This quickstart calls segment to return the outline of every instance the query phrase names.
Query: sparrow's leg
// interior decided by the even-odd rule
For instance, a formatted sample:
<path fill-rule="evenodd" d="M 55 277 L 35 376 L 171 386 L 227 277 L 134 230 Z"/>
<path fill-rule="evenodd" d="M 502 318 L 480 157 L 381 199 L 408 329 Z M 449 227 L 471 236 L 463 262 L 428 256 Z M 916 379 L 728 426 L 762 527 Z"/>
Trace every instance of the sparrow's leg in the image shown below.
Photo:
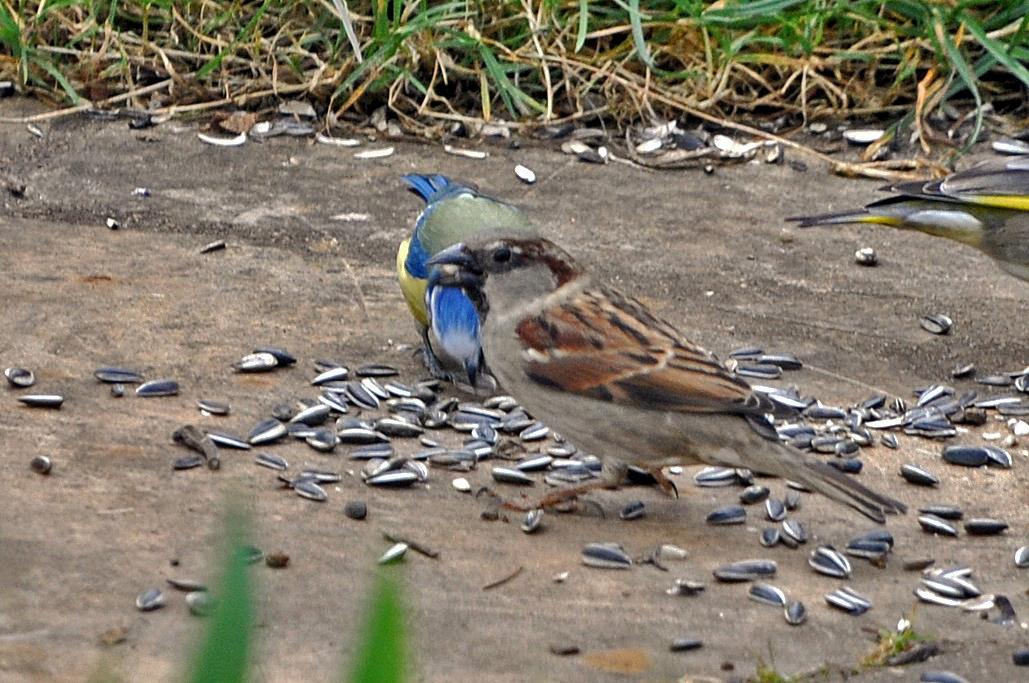
<path fill-rule="evenodd" d="M 649 471 L 655 479 L 658 487 L 667 495 L 672 498 L 677 500 L 679 496 L 676 484 L 667 477 L 660 468 L 655 468 Z"/>
<path fill-rule="evenodd" d="M 546 509 L 557 507 L 566 502 L 577 499 L 586 493 L 599 489 L 615 489 L 623 483 L 627 470 L 627 465 L 620 461 L 604 458 L 600 477 L 575 486 L 557 489 L 546 495 L 535 504 L 526 506 L 505 501 L 499 506 L 504 509 L 520 511 L 527 511 L 538 508 Z M 589 501 L 591 504 L 599 506 L 595 502 Z M 601 517 L 603 513 L 601 508 Z"/>

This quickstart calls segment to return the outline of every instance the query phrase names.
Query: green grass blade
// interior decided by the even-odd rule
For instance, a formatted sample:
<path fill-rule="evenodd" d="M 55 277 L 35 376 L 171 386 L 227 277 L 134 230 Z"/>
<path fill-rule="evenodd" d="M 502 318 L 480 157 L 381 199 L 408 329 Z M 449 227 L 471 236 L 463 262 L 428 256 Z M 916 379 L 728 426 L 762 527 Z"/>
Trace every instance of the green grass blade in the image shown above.
<path fill-rule="evenodd" d="M 245 542 L 245 523 L 241 513 L 233 511 L 228 518 L 227 549 L 221 581 L 216 585 L 218 592 L 214 594 L 217 601 L 214 613 L 210 619 L 204 639 L 193 661 L 193 669 L 188 679 L 190 683 L 242 683 L 246 681 L 253 623 L 253 599 L 244 548 Z"/>
<path fill-rule="evenodd" d="M 378 575 L 370 607 L 366 611 L 366 619 L 360 634 L 360 645 L 356 653 L 348 683 L 400 683 L 405 677 L 406 637 L 403 609 L 400 602 L 399 591 L 395 578 L 390 572 L 384 571 Z"/>
<path fill-rule="evenodd" d="M 589 0 L 579 0 L 579 5 L 578 28 L 574 52 L 578 53 L 584 45 L 588 29 L 589 11 Z"/>
<path fill-rule="evenodd" d="M 1001 64 L 1024 84 L 1029 86 L 1029 70 L 1022 64 L 1011 56 L 1002 44 L 992 39 L 987 35 L 982 26 L 966 13 L 963 13 L 961 19 L 967 29 L 984 48 Z"/>
<path fill-rule="evenodd" d="M 629 0 L 629 16 L 633 39 L 637 53 L 641 61 L 649 68 L 654 69 L 655 67 L 654 61 L 643 33 L 642 23 L 642 19 L 639 7 L 639 0 Z"/>
<path fill-rule="evenodd" d="M 251 19 L 240 31 L 227 47 L 219 52 L 215 57 L 197 71 L 197 80 L 202 80 L 219 68 L 225 57 L 235 51 L 237 45 L 251 35 L 260 20 L 264 15 L 272 0 L 264 0 Z"/>
<path fill-rule="evenodd" d="M 942 47 L 948 60 L 962 82 L 972 95 L 976 104 L 976 112 L 974 129 L 963 148 L 964 152 L 973 145 L 978 138 L 982 124 L 982 100 L 977 84 L 977 78 L 952 38 L 947 32 L 940 21 L 938 14 L 934 18 L 934 23 L 938 28 L 937 35 L 941 37 Z"/>
<path fill-rule="evenodd" d="M 40 67 L 54 78 L 68 96 L 73 105 L 77 105 L 83 100 L 65 76 L 49 59 L 43 58 L 34 59 L 34 63 Z"/>

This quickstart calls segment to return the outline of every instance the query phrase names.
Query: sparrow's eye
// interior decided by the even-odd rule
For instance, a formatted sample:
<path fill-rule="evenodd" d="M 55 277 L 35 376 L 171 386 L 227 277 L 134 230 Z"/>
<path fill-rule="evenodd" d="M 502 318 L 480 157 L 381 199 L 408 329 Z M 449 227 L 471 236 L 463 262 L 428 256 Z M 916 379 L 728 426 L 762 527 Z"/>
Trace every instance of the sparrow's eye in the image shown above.
<path fill-rule="evenodd" d="M 506 246 L 500 246 L 493 251 L 492 258 L 495 263 L 505 263 L 510 261 L 512 254 L 510 248 Z"/>

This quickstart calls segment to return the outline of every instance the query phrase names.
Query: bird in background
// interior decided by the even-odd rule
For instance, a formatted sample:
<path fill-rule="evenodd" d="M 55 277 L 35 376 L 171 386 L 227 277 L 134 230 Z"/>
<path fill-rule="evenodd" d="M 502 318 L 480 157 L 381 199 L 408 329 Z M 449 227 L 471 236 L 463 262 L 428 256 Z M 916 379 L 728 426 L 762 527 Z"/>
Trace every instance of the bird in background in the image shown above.
<path fill-rule="evenodd" d="M 882 523 L 885 513 L 904 512 L 905 505 L 871 490 L 816 457 L 781 442 L 768 414 L 778 412 L 775 403 L 725 367 L 714 355 L 684 337 L 675 327 L 654 315 L 639 301 L 594 281 L 564 250 L 548 240 L 531 235 L 497 232 L 482 234 L 440 252 L 428 262 L 435 267 L 429 286 L 463 287 L 482 319 L 482 345 L 486 362 L 500 384 L 530 412 L 584 450 L 601 458 L 603 465 L 601 481 L 552 493 L 540 501 L 541 506 L 552 505 L 590 489 L 620 484 L 630 464 L 658 474 L 664 465 L 701 463 L 750 470 L 794 480 Z"/>
<path fill-rule="evenodd" d="M 417 219 L 411 237 L 400 243 L 396 258 L 397 275 L 401 289 L 423 339 L 425 365 L 434 377 L 451 381 L 471 390 L 491 391 L 496 383 L 484 367 L 480 341 L 480 323 L 477 310 L 461 288 L 443 285 L 429 286 L 428 281 L 432 268 L 427 261 L 443 249 L 488 229 L 501 229 L 516 233 L 532 233 L 534 229 L 525 214 L 514 206 L 479 193 L 476 189 L 441 175 L 410 174 L 403 177 L 410 190 L 426 202 L 426 206 Z"/>
<path fill-rule="evenodd" d="M 859 223 L 884 225 L 946 238 L 974 247 L 992 258 L 999 267 L 1014 277 L 1029 282 L 1029 157 L 991 159 L 937 181 L 925 182 L 920 181 L 900 183 L 883 188 L 895 195 L 867 205 L 863 209 L 819 215 L 791 217 L 785 220 L 798 222 L 799 227 Z"/>

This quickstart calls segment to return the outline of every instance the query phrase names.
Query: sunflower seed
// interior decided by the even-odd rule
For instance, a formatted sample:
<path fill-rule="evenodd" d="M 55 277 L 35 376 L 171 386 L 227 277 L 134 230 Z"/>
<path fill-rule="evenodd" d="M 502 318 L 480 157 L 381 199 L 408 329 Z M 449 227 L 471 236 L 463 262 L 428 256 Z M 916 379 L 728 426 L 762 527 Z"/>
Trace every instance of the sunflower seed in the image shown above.
<path fill-rule="evenodd" d="M 276 357 L 272 353 L 259 352 L 257 353 L 252 353 L 242 357 L 239 361 L 235 362 L 232 366 L 237 372 L 246 373 L 256 373 L 269 371 L 279 367 L 279 363 Z"/>
<path fill-rule="evenodd" d="M 137 609 L 144 612 L 151 611 L 161 608 L 166 604 L 165 596 L 159 589 L 151 588 L 140 594 L 136 599 L 135 603 Z"/>
<path fill-rule="evenodd" d="M 354 372 L 360 377 L 390 377 L 398 375 L 399 371 L 395 367 L 383 364 L 374 363 L 370 363 L 359 366 Z"/>
<path fill-rule="evenodd" d="M 284 471 L 288 469 L 288 464 L 285 459 L 277 455 L 269 453 L 262 452 L 255 455 L 255 462 L 257 465 L 278 471 Z"/>
<path fill-rule="evenodd" d="M 955 527 L 944 520 L 932 514 L 924 514 L 918 517 L 918 522 L 922 529 L 928 533 L 937 534 L 953 537 L 957 537 L 958 533 Z"/>
<path fill-rule="evenodd" d="M 778 607 L 785 607 L 787 603 L 787 599 L 783 591 L 777 587 L 763 582 L 756 582 L 751 585 L 748 595 L 754 601 Z"/>
<path fill-rule="evenodd" d="M 290 423 L 307 425 L 312 427 L 321 425 L 327 420 L 332 409 L 329 405 L 320 402 L 303 409 L 289 419 Z"/>
<path fill-rule="evenodd" d="M 201 413 L 207 415 L 217 415 L 221 416 L 228 415 L 231 410 L 229 403 L 203 399 L 197 400 L 197 406 Z"/>
<path fill-rule="evenodd" d="M 402 559 L 410 546 L 406 543 L 399 542 L 393 545 L 378 559 L 378 564 L 383 565 L 396 562 Z"/>
<path fill-rule="evenodd" d="M 545 438 L 550 432 L 549 428 L 541 422 L 536 422 L 520 431 L 519 438 L 523 441 L 535 441 Z"/>
<path fill-rule="evenodd" d="M 922 486 L 934 486 L 939 483 L 939 479 L 927 471 L 913 464 L 904 464 L 901 468 L 900 473 L 903 478 L 910 483 Z"/>
<path fill-rule="evenodd" d="M 526 513 L 520 526 L 520 529 L 525 533 L 530 534 L 538 530 L 541 525 L 544 513 L 543 509 L 537 508 Z"/>
<path fill-rule="evenodd" d="M 948 463 L 972 467 L 978 467 L 986 464 L 990 459 L 985 447 L 969 446 L 952 446 L 944 447 L 942 454 L 943 459 Z"/>
<path fill-rule="evenodd" d="M 216 606 L 214 598 L 205 590 L 188 592 L 184 599 L 189 610 L 192 615 L 201 617 L 208 616 L 213 613 Z"/>
<path fill-rule="evenodd" d="M 643 518 L 646 513 L 645 503 L 637 500 L 629 503 L 622 508 L 619 515 L 622 520 L 634 520 Z"/>
<path fill-rule="evenodd" d="M 785 519 L 787 512 L 786 508 L 783 502 L 775 498 L 769 498 L 765 500 L 766 515 L 769 520 L 775 522 L 779 522 Z"/>
<path fill-rule="evenodd" d="M 325 490 L 319 485 L 315 479 L 302 476 L 294 481 L 294 490 L 300 497 L 319 502 L 323 502 L 327 500 L 328 496 Z"/>
<path fill-rule="evenodd" d="M 842 132 L 843 138 L 848 142 L 854 145 L 858 145 L 862 146 L 871 144 L 879 140 L 886 132 L 881 129 L 849 129 Z"/>
<path fill-rule="evenodd" d="M 784 611 L 785 620 L 789 625 L 796 626 L 803 624 L 807 618 L 807 613 L 806 608 L 802 602 L 798 601 L 791 601 L 785 606 Z"/>
<path fill-rule="evenodd" d="M 364 445 L 382 443 L 388 443 L 389 439 L 386 435 L 373 429 L 362 427 L 348 427 L 340 430 L 337 434 L 340 443 L 351 445 Z"/>
<path fill-rule="evenodd" d="M 775 561 L 760 559 L 740 561 L 720 566 L 713 571 L 713 575 L 717 580 L 725 582 L 739 582 L 752 581 L 764 577 L 770 577 L 776 575 L 777 567 Z"/>
<path fill-rule="evenodd" d="M 969 683 L 966 679 L 952 672 L 946 671 L 927 671 L 922 673 L 919 679 L 920 683 Z"/>
<path fill-rule="evenodd" d="M 32 386 L 35 382 L 34 374 L 29 369 L 14 367 L 9 367 L 4 370 L 5 377 L 12 386 L 20 388 L 26 388 Z"/>
<path fill-rule="evenodd" d="M 829 605 L 847 612 L 854 616 L 860 615 L 866 612 L 872 607 L 869 601 L 852 589 L 845 587 L 825 595 L 825 600 Z"/>
<path fill-rule="evenodd" d="M 500 483 L 504 483 L 530 486 L 536 484 L 534 480 L 523 472 L 517 469 L 502 467 L 493 467 L 491 470 L 491 475 L 496 482 Z"/>
<path fill-rule="evenodd" d="M 379 432 L 388 436 L 403 438 L 412 438 L 420 436 L 425 430 L 419 425 L 414 424 L 398 417 L 385 417 L 376 421 L 374 427 Z"/>
<path fill-rule="evenodd" d="M 953 324 L 952 319 L 945 315 L 939 314 L 933 314 L 922 317 L 919 321 L 922 328 L 931 333 L 937 335 L 947 335 L 951 331 Z"/>
<path fill-rule="evenodd" d="M 770 491 L 767 487 L 759 485 L 752 485 L 743 490 L 738 497 L 743 504 L 752 504 L 764 501 L 768 498 Z"/>
<path fill-rule="evenodd" d="M 127 369 L 111 367 L 103 367 L 98 369 L 94 372 L 94 376 L 102 382 L 109 383 L 120 383 L 124 384 L 133 383 L 142 383 L 145 379 L 138 373 Z"/>
<path fill-rule="evenodd" d="M 672 652 L 686 652 L 695 650 L 701 648 L 703 645 L 703 641 L 699 639 L 689 638 L 680 638 L 672 641 L 669 646 L 669 650 Z"/>
<path fill-rule="evenodd" d="M 999 520 L 988 518 L 975 518 L 965 521 L 963 525 L 966 532 L 970 535 L 996 535 L 1001 533 L 1010 528 L 1008 524 Z"/>
<path fill-rule="evenodd" d="M 955 599 L 946 597 L 924 586 L 919 586 L 914 593 L 919 600 L 930 604 L 934 604 L 947 607 L 959 607 L 962 601 Z"/>
<path fill-rule="evenodd" d="M 757 365 L 739 366 L 736 370 L 736 374 L 742 377 L 752 378 L 765 380 L 776 379 L 782 375 L 782 368 L 776 365 L 768 364 Z"/>
<path fill-rule="evenodd" d="M 287 429 L 285 425 L 274 418 L 263 420 L 253 427 L 248 436 L 248 441 L 251 446 L 269 444 L 284 438 L 287 434 Z"/>
<path fill-rule="evenodd" d="M 845 556 L 837 551 L 833 546 L 820 546 L 810 553 L 809 560 L 809 565 L 817 572 L 821 574 L 837 578 L 849 578 L 851 571 L 851 565 Z"/>
<path fill-rule="evenodd" d="M 391 145 L 387 147 L 370 149 L 355 153 L 353 156 L 356 159 L 365 160 L 385 158 L 393 155 L 395 150 Z"/>
<path fill-rule="evenodd" d="M 885 434 L 881 436 L 880 440 L 883 445 L 891 449 L 898 449 L 898 440 L 896 436 L 892 434 Z"/>
<path fill-rule="evenodd" d="M 155 397 L 172 396 L 178 394 L 179 390 L 179 386 L 176 381 L 169 379 L 159 379 L 150 381 L 140 384 L 136 389 L 136 394 L 141 397 Z"/>
<path fill-rule="evenodd" d="M 987 465 L 996 465 L 1009 470 L 1013 464 L 1012 456 L 1006 451 L 998 447 L 992 446 L 984 446 L 988 460 Z"/>
<path fill-rule="evenodd" d="M 554 462 L 554 458 L 550 455 L 537 455 L 537 456 L 520 461 L 515 465 L 515 469 L 524 472 L 532 472 L 544 470 Z"/>
<path fill-rule="evenodd" d="M 52 469 L 52 460 L 47 456 L 35 456 L 30 462 L 30 469 L 35 472 L 42 475 L 49 475 Z"/>
<path fill-rule="evenodd" d="M 1019 548 L 1015 553 L 1015 565 L 1019 568 L 1029 568 L 1029 545 L 1027 545 Z"/>
<path fill-rule="evenodd" d="M 198 581 L 193 579 L 171 578 L 167 578 L 166 581 L 169 585 L 179 591 L 187 592 L 207 591 L 208 589 L 206 585 Z"/>
<path fill-rule="evenodd" d="M 878 263 L 878 258 L 874 249 L 870 247 L 864 247 L 857 250 L 854 254 L 855 264 L 868 267 L 875 267 Z"/>
<path fill-rule="evenodd" d="M 808 539 L 808 535 L 806 527 L 800 522 L 792 519 L 787 519 L 782 522 L 782 537 L 791 539 L 798 544 L 804 544 Z"/>
<path fill-rule="evenodd" d="M 523 182 L 530 185 L 534 184 L 536 182 L 537 178 L 536 174 L 532 170 L 525 166 L 519 164 L 514 167 L 514 172 L 517 178 Z"/>
<path fill-rule="evenodd" d="M 582 561 L 584 565 L 597 568 L 612 569 L 629 569 L 632 565 L 632 560 L 624 551 L 620 545 L 611 543 L 590 543 L 585 546 L 582 552 Z"/>
<path fill-rule="evenodd" d="M 398 470 L 394 471 L 389 471 L 367 479 L 365 483 L 371 486 L 394 487 L 402 487 L 409 486 L 419 481 L 419 477 L 416 473 L 406 470 Z"/>
<path fill-rule="evenodd" d="M 27 395 L 18 397 L 18 401 L 29 407 L 33 407 L 58 409 L 62 406 L 64 399 L 62 395 L 51 395 L 37 394 L 35 395 Z"/>
<path fill-rule="evenodd" d="M 728 505 L 716 509 L 709 513 L 706 518 L 707 523 L 715 525 L 743 524 L 746 519 L 746 511 L 742 506 L 734 505 Z"/>
<path fill-rule="evenodd" d="M 347 380 L 349 375 L 349 369 L 343 366 L 334 366 L 324 370 L 311 380 L 311 385 L 318 386 L 331 382 L 341 382 Z"/>
<path fill-rule="evenodd" d="M 962 511 L 958 506 L 944 505 L 931 505 L 919 509 L 920 513 L 933 515 L 942 519 L 949 520 L 960 520 L 964 516 Z"/>
<path fill-rule="evenodd" d="M 212 431 L 208 431 L 206 434 L 208 438 L 218 446 L 243 450 L 251 450 L 251 445 L 241 438 L 224 432 Z"/>
<path fill-rule="evenodd" d="M 735 470 L 731 468 L 708 466 L 698 471 L 694 477 L 695 484 L 702 487 L 716 487 L 729 486 L 736 483 L 736 474 Z"/>
<path fill-rule="evenodd" d="M 1029 666 L 1029 648 L 1023 648 L 1013 653 L 1012 658 L 1013 664 L 1016 666 Z"/>

